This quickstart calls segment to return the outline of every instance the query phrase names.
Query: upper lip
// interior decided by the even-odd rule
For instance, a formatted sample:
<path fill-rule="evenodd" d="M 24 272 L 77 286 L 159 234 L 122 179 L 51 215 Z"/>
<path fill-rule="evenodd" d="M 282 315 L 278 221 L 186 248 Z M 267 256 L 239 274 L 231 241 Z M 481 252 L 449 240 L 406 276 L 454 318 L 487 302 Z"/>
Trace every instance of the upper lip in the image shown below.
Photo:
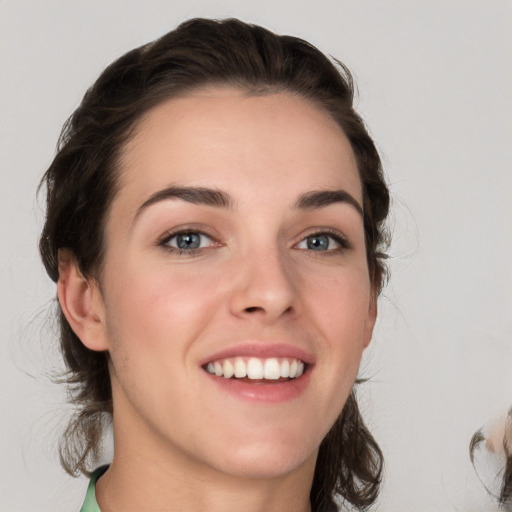
<path fill-rule="evenodd" d="M 237 357 L 254 357 L 263 359 L 275 357 L 298 359 L 309 365 L 314 364 L 314 356 L 308 352 L 294 345 L 283 343 L 257 342 L 245 342 L 223 349 L 208 356 L 200 361 L 200 366 L 218 360 Z"/>

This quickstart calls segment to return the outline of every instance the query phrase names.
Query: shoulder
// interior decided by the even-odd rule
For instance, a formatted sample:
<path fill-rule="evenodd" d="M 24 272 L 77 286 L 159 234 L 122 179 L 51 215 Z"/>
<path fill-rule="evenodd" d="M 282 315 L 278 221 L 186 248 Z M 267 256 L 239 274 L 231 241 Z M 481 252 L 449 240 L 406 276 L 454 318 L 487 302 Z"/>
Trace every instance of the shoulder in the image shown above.
<path fill-rule="evenodd" d="M 95 489 L 97 480 L 105 473 L 109 466 L 105 465 L 95 470 L 91 475 L 89 485 L 86 494 L 84 502 L 79 512 L 101 512 L 101 511 L 97 503 Z"/>

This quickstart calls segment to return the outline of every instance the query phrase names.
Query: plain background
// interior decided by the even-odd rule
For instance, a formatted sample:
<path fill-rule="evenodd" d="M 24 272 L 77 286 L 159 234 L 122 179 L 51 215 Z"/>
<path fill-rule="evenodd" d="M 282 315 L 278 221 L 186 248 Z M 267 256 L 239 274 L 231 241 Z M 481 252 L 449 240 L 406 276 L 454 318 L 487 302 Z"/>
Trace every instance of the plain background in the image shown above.
<path fill-rule="evenodd" d="M 50 382 L 60 365 L 49 313 L 55 290 L 37 258 L 37 239 L 43 218 L 42 201 L 35 200 L 37 182 L 51 161 L 60 128 L 105 65 L 133 47 L 153 39 L 190 17 L 239 17 L 279 32 L 301 36 L 347 64 L 357 78 L 360 96 L 357 103 L 381 153 L 393 195 L 391 281 L 380 301 L 380 317 L 371 348 L 365 356 L 360 374 L 371 381 L 360 388 L 362 408 L 387 458 L 382 498 L 373 510 L 387 512 L 495 511 L 468 459 L 468 443 L 474 431 L 512 404 L 512 169 L 512 2 L 508 0 L 379 1 L 359 0 L 302 1 L 178 0 L 129 1 L 125 0 L 4 0 L 0 2 L 0 311 L 1 437 L 0 512 L 54 512 L 79 510 L 87 480 L 73 480 L 61 471 L 56 453 L 58 434 L 69 414 L 64 390 Z M 492 485 L 490 462 L 482 459 L 481 477 Z"/>

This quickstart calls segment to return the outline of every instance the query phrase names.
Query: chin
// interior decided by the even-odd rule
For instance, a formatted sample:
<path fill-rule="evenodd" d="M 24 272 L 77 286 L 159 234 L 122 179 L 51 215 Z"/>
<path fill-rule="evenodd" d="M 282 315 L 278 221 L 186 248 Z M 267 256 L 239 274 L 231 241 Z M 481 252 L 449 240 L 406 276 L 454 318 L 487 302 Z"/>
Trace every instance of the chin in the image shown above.
<path fill-rule="evenodd" d="M 217 459 L 216 468 L 224 473 L 245 478 L 255 478 L 262 479 L 283 477 L 290 473 L 310 465 L 314 469 L 320 442 L 306 441 L 287 434 L 286 439 L 276 439 L 272 440 L 267 437 L 259 442 L 251 442 L 239 443 L 238 446 L 231 444 L 223 458 Z"/>
<path fill-rule="evenodd" d="M 273 454 L 267 457 L 263 457 L 259 454 L 242 455 L 235 460 L 230 462 L 225 468 L 219 468 L 225 473 L 242 478 L 251 479 L 274 479 L 282 477 L 299 470 L 310 465 L 314 468 L 318 450 L 306 457 L 301 453 L 286 454 L 278 457 Z"/>

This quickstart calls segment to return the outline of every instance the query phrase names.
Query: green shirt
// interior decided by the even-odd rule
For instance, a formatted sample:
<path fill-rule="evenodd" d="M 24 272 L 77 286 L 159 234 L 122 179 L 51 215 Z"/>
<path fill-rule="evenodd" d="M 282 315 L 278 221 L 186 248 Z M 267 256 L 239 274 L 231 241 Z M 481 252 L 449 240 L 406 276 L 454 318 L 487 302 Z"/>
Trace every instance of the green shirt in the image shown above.
<path fill-rule="evenodd" d="M 94 471 L 91 477 L 84 502 L 79 512 L 101 512 L 96 499 L 95 489 L 96 483 L 99 477 L 105 473 L 109 466 L 103 466 Z"/>

